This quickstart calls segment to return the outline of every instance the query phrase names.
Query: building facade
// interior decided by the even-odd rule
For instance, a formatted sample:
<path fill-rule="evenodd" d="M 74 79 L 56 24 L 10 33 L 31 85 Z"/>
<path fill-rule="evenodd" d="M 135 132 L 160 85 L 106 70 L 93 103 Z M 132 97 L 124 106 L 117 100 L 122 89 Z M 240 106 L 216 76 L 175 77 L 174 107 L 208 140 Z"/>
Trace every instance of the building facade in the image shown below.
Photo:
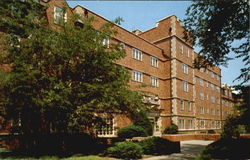
<path fill-rule="evenodd" d="M 117 25 L 113 27 L 119 32 L 112 40 L 108 40 L 104 43 L 120 43 L 126 51 L 126 57 L 116 63 L 123 66 L 128 69 L 131 74 L 130 86 L 135 89 L 143 83 L 148 85 L 138 90 L 147 92 L 142 102 L 154 107 L 158 108 L 159 112 L 147 113 L 154 126 L 154 135 L 160 135 L 166 127 L 173 123 L 178 125 L 180 132 L 196 133 L 203 132 L 210 130 L 217 130 L 221 129 L 221 122 L 225 117 L 225 113 L 230 113 L 224 105 L 224 100 L 228 98 L 221 94 L 225 92 L 221 88 L 221 69 L 217 67 L 212 67 L 205 69 L 202 68 L 198 70 L 193 67 L 193 62 L 197 55 L 194 50 L 193 45 L 185 41 L 183 33 L 184 29 L 176 16 L 172 15 L 157 22 L 155 27 L 144 32 L 138 30 L 131 32 Z M 76 13 L 84 17 L 94 17 L 93 26 L 97 29 L 101 27 L 104 23 L 108 22 L 108 20 L 97 14 L 79 5 L 71 9 L 64 0 L 44 0 L 41 4 L 48 5 L 46 12 L 47 18 L 49 23 L 54 29 L 58 29 L 58 20 L 63 18 L 66 22 L 71 13 Z M 98 129 L 99 136 L 106 136 L 110 137 L 115 136 L 118 129 L 131 123 L 129 119 L 121 115 L 120 116 L 108 117 L 106 120 L 108 127 Z M 62 8 L 67 6 L 67 12 L 62 16 Z M 78 22 L 81 26 L 83 22 Z"/>

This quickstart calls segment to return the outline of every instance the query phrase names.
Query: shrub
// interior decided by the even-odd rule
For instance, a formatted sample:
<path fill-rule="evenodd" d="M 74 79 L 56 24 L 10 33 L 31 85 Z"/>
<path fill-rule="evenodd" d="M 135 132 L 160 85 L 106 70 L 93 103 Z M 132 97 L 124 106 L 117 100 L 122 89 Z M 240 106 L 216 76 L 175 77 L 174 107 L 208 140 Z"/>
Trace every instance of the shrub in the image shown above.
<path fill-rule="evenodd" d="M 142 147 L 138 144 L 131 142 L 117 142 L 119 143 L 115 143 L 115 146 L 108 148 L 106 152 L 107 155 L 112 157 L 126 159 L 138 159 L 142 157 L 143 152 Z"/>
<path fill-rule="evenodd" d="M 241 138 L 243 139 L 221 139 L 205 147 L 201 154 L 195 159 L 198 160 L 203 160 L 218 159 L 225 160 L 246 159 L 250 158 L 250 154 L 249 150 L 250 146 L 250 139 L 245 139 Z"/>
<path fill-rule="evenodd" d="M 145 130 L 150 137 L 153 133 L 153 128 L 152 124 L 146 114 L 147 113 L 142 112 L 138 112 L 140 113 L 137 113 L 135 117 L 133 119 L 134 125 L 139 126 L 145 129 Z"/>
<path fill-rule="evenodd" d="M 122 128 L 118 130 L 118 137 L 121 138 L 125 138 L 140 137 L 144 137 L 148 136 L 145 130 L 145 129 L 142 128 L 142 127 L 134 125 L 129 125 L 131 126 L 127 126 Z"/>
<path fill-rule="evenodd" d="M 151 137 L 147 139 L 143 141 L 142 141 L 138 143 L 142 146 L 144 153 L 144 154 L 157 155 L 171 154 L 172 153 L 180 152 L 180 143 L 178 142 L 172 142 L 168 140 L 158 137 Z"/>
<path fill-rule="evenodd" d="M 177 134 L 178 132 L 178 126 L 174 124 L 169 125 L 171 126 L 167 126 L 163 132 L 165 134 Z"/>

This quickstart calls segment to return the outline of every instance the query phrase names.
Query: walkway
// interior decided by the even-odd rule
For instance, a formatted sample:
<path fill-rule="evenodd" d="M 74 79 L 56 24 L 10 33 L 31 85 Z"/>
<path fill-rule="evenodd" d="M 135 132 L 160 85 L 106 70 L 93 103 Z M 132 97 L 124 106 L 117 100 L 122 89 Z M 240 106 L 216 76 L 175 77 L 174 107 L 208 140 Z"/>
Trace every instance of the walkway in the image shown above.
<path fill-rule="evenodd" d="M 204 147 L 209 144 L 213 142 L 213 141 L 195 140 L 191 140 L 189 141 L 182 141 L 181 144 L 181 153 L 177 153 L 169 155 L 160 156 L 156 156 L 148 158 L 144 158 L 143 160 L 193 160 Z"/>

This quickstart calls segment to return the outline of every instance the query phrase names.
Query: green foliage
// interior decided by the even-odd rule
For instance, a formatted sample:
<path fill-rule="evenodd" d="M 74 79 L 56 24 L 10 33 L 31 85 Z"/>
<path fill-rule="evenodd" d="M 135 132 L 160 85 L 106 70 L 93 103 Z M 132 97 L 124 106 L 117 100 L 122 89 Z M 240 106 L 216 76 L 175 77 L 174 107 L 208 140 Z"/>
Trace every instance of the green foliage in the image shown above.
<path fill-rule="evenodd" d="M 228 160 L 245 159 L 249 159 L 250 158 L 250 154 L 249 150 L 250 146 L 250 139 L 221 139 L 217 141 L 205 147 L 205 148 L 202 152 L 196 159 L 197 160 L 209 160 L 213 159 Z"/>
<path fill-rule="evenodd" d="M 163 133 L 166 134 L 177 134 L 178 132 L 178 126 L 174 124 L 172 124 L 168 126 L 164 129 Z"/>
<path fill-rule="evenodd" d="M 143 152 L 142 147 L 138 144 L 131 142 L 119 142 L 115 144 L 116 145 L 107 149 L 107 154 L 112 157 L 120 158 L 125 159 L 138 159 L 142 157 Z"/>
<path fill-rule="evenodd" d="M 186 13 L 187 17 L 184 21 L 184 26 L 193 37 L 196 42 L 197 46 L 201 47 L 198 58 L 196 60 L 196 66 L 198 67 L 210 65 L 225 65 L 227 61 L 231 59 L 228 55 L 230 52 L 234 52 L 236 58 L 242 58 L 242 60 L 245 65 L 241 70 L 241 75 L 236 79 L 242 79 L 242 83 L 247 83 L 250 79 L 250 74 L 249 48 L 250 50 L 249 41 L 249 6 L 248 1 L 238 0 L 222 0 L 224 1 L 216 0 L 209 0 L 205 1 L 201 0 L 194 0 L 192 5 L 187 9 Z M 206 61 L 203 61 L 205 57 Z"/>
<path fill-rule="evenodd" d="M 180 148 L 179 144 L 176 144 L 179 142 L 172 142 L 168 140 L 158 137 L 149 137 L 151 138 L 147 138 L 147 139 L 140 142 L 138 143 L 142 146 L 144 153 L 144 154 L 155 155 L 161 155 L 174 153 L 179 152 Z"/>
<path fill-rule="evenodd" d="M 136 110 L 144 111 L 144 105 L 141 103 L 142 95 L 137 92 L 130 90 L 128 84 L 130 76 L 129 72 L 123 67 L 115 64 L 114 62 L 121 59 L 125 56 L 124 50 L 117 44 L 110 44 L 108 50 L 106 45 L 102 45 L 103 40 L 115 36 L 116 31 L 111 29 L 112 23 L 105 24 L 97 31 L 91 24 L 93 18 L 86 19 L 78 15 L 73 15 L 68 20 L 69 23 L 63 23 L 60 30 L 52 30 L 43 17 L 45 10 L 41 5 L 30 0 L 22 2 L 18 1 L 10 2 L 6 0 L 0 2 L 0 24 L 2 31 L 9 33 L 5 38 L 5 52 L 1 52 L 0 57 L 0 64 L 10 64 L 10 70 L 6 72 L 7 76 L 0 76 L 0 83 L 0 89 L 4 94 L 0 96 L 0 100 L 3 105 L 1 109 L 6 119 L 13 119 L 20 122 L 21 124 L 16 131 L 27 134 L 39 133 L 43 134 L 52 133 L 76 133 L 83 131 L 93 133 L 93 124 L 101 123 L 100 119 L 97 113 L 107 113 L 105 114 L 120 113 L 129 116 Z M 84 23 L 83 27 L 75 26 L 70 23 L 80 19 Z M 12 13 L 4 15 L 9 9 Z M 16 35 L 20 36 L 22 41 L 19 41 Z"/>
<path fill-rule="evenodd" d="M 119 129 L 118 132 L 118 137 L 121 138 L 125 139 L 126 138 L 140 137 L 144 137 L 148 136 L 144 128 L 143 128 L 139 126 L 133 125 L 129 125 L 131 126 L 127 126 Z"/>
<path fill-rule="evenodd" d="M 139 126 L 145 129 L 147 133 L 148 136 L 149 134 L 149 136 L 153 134 L 153 128 L 152 124 L 147 116 L 145 112 L 135 112 L 134 117 L 133 115 L 132 119 L 134 123 L 134 125 Z"/>

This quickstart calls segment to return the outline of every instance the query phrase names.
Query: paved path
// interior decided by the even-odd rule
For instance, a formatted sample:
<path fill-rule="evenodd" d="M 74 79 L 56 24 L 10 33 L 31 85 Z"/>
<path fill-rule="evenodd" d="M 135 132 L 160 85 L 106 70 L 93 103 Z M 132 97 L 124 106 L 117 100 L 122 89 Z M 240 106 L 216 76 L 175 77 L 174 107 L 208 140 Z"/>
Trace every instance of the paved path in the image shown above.
<path fill-rule="evenodd" d="M 169 155 L 160 156 L 156 156 L 148 158 L 144 158 L 143 160 L 193 160 L 204 147 L 209 144 L 213 142 L 213 141 L 196 140 L 192 140 L 190 141 L 182 141 L 181 144 L 181 153 L 177 153 Z"/>

